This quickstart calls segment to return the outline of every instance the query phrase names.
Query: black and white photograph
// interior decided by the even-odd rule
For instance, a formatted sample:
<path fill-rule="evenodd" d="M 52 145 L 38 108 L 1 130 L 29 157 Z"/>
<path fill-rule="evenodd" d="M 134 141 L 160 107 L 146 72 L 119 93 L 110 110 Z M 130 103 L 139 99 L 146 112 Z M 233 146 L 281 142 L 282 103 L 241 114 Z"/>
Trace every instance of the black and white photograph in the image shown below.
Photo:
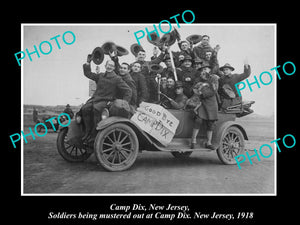
<path fill-rule="evenodd" d="M 20 141 L 22 152 L 22 168 L 21 185 L 22 195 L 28 196 L 67 195 L 124 195 L 229 196 L 275 196 L 277 192 L 276 138 L 276 23 L 250 24 L 233 24 L 169 23 L 157 24 L 153 23 L 143 24 L 83 24 L 43 24 L 25 23 L 21 25 L 22 50 L 15 55 L 16 65 L 21 64 L 22 82 L 22 132 L 11 137 L 11 148 Z M 292 73 L 295 65 L 291 62 L 285 62 L 286 73 Z M 290 147 L 293 136 L 287 136 L 285 140 Z"/>
<path fill-rule="evenodd" d="M 46 224 L 102 224 L 273 224 L 282 222 L 294 225 L 297 218 L 297 208 L 294 203 L 297 197 L 297 167 L 299 158 L 297 151 L 297 71 L 298 59 L 297 10 L 296 3 L 285 2 L 275 3 L 247 1 L 231 2 L 202 1 L 193 2 L 150 2 L 67 2 L 12 4 L 5 7 L 7 13 L 2 17 L 3 57 L 2 89 L 5 93 L 2 98 L 10 104 L 2 104 L 7 132 L 7 146 L 2 157 L 4 164 L 2 183 L 4 196 L 2 219 L 11 223 Z"/>

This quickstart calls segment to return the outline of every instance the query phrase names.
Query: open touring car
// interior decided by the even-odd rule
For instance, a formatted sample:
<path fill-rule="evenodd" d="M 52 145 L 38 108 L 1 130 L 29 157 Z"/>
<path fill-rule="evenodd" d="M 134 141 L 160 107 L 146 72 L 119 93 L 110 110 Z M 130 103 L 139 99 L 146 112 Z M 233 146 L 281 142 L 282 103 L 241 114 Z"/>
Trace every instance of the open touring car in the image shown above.
<path fill-rule="evenodd" d="M 82 123 L 76 122 L 76 118 L 72 120 L 68 127 L 61 127 L 57 139 L 57 148 L 60 155 L 66 160 L 70 162 L 81 162 L 89 158 L 92 153 L 95 153 L 96 158 L 102 167 L 109 171 L 122 171 L 130 168 L 134 163 L 137 157 L 138 153 L 144 150 L 151 151 L 159 151 L 170 152 L 174 157 L 179 158 L 189 157 L 193 151 L 212 151 L 204 147 L 204 141 L 206 137 L 206 127 L 201 128 L 197 138 L 197 146 L 193 149 L 189 148 L 194 120 L 191 111 L 170 109 L 167 111 L 180 120 L 175 133 L 170 143 L 167 146 L 162 144 L 146 132 L 136 123 L 130 119 L 124 117 L 103 115 L 102 119 L 97 125 L 97 135 L 93 145 L 82 142 L 84 134 L 84 127 Z M 253 112 L 250 108 L 254 102 L 252 101 L 227 108 L 227 110 L 218 112 L 218 119 L 213 133 L 212 144 L 215 146 L 218 157 L 225 164 L 236 164 L 234 157 L 240 154 L 244 154 L 244 143 L 248 138 L 245 129 L 236 121 L 236 117 L 241 117 Z"/>

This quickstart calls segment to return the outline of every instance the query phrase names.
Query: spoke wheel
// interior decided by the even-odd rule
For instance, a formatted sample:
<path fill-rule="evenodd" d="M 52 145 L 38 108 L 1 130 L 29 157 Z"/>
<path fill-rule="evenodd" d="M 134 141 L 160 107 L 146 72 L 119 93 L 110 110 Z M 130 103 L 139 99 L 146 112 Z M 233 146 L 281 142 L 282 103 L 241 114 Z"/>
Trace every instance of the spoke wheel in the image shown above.
<path fill-rule="evenodd" d="M 114 124 L 108 127 L 103 130 L 98 132 L 95 142 L 95 154 L 98 161 L 102 166 L 105 169 L 109 171 L 122 171 L 127 169 L 131 167 L 135 161 L 137 157 L 139 146 L 138 140 L 136 135 L 132 128 L 125 124 L 117 123 L 119 124 Z"/>
<path fill-rule="evenodd" d="M 217 149 L 217 153 L 220 160 L 225 164 L 236 164 L 237 162 L 236 163 L 235 157 L 241 154 L 244 154 L 244 139 L 243 135 L 240 130 L 236 127 L 230 127 L 228 128 L 227 128 L 221 140 L 221 142 L 219 148 Z"/>
<path fill-rule="evenodd" d="M 84 161 L 89 158 L 89 157 L 92 153 L 91 151 L 87 151 L 87 149 L 83 147 L 85 146 L 73 145 L 68 143 L 68 135 L 67 137 L 68 130 L 69 129 L 65 128 L 58 133 L 57 142 L 57 148 L 59 153 L 66 161 L 73 162 L 80 162 Z"/>

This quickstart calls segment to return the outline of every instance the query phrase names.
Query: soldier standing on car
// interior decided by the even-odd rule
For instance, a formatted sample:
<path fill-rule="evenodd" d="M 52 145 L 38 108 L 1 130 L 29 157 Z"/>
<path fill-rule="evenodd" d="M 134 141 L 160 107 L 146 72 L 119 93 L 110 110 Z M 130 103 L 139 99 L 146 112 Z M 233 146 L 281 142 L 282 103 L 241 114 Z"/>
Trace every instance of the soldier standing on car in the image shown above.
<path fill-rule="evenodd" d="M 200 72 L 201 72 L 200 78 L 202 78 L 195 82 L 203 82 L 204 84 L 199 92 L 199 96 L 201 100 L 201 105 L 197 111 L 197 115 L 195 119 L 195 123 L 193 128 L 191 148 L 194 148 L 199 130 L 205 123 L 206 127 L 207 141 L 204 146 L 209 149 L 214 150 L 214 146 L 212 144 L 212 138 L 214 127 L 215 129 L 215 124 L 218 119 L 218 103 L 217 99 L 218 81 L 218 76 L 210 73 L 211 69 L 209 64 L 204 63 L 201 68 Z"/>

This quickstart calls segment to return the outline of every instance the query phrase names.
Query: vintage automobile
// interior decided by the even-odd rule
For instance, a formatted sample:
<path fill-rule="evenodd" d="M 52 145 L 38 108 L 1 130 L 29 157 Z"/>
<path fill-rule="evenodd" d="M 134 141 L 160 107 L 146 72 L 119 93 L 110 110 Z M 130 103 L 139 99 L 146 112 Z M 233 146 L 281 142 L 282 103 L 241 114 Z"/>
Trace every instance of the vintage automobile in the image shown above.
<path fill-rule="evenodd" d="M 45 115 L 47 116 L 43 116 L 41 119 L 37 119 L 36 124 L 43 123 L 44 123 L 48 130 L 49 129 L 53 129 L 54 133 L 55 132 L 57 131 L 59 127 L 59 122 L 58 124 L 57 118 L 55 118 L 52 120 L 51 120 L 53 124 L 53 127 L 50 121 L 46 121 L 50 119 L 50 118 L 57 117 L 57 115 Z M 68 120 L 68 118 L 64 115 L 63 114 L 60 118 L 60 120 L 63 124 L 63 122 Z M 37 132 L 41 132 L 44 128 L 43 126 L 38 126 L 37 128 Z"/>
<path fill-rule="evenodd" d="M 144 150 L 149 151 L 161 151 L 168 152 L 177 158 L 185 158 L 190 156 L 192 152 L 203 151 L 214 151 L 205 148 L 203 144 L 206 136 L 206 128 L 201 129 L 198 135 L 197 147 L 193 149 L 190 148 L 190 141 L 192 130 L 191 128 L 193 124 L 192 112 L 187 110 L 180 110 L 168 109 L 168 111 L 178 119 L 179 123 L 175 135 L 170 143 L 166 147 L 144 131 L 134 122 L 127 118 L 115 116 L 108 117 L 108 110 L 103 111 L 102 119 L 97 126 L 98 132 L 93 145 L 82 142 L 83 132 L 83 125 L 74 119 L 68 127 L 60 127 L 57 139 L 57 148 L 59 153 L 66 161 L 73 162 L 81 162 L 89 158 L 92 153 L 95 153 L 96 158 L 99 163 L 105 170 L 112 171 L 122 171 L 130 168 L 134 163 L 137 157 L 138 153 Z M 249 140 L 248 139 L 245 129 L 236 121 L 236 117 L 241 117 L 249 114 L 253 112 L 250 108 L 254 101 L 250 101 L 234 106 L 230 107 L 225 110 L 219 111 L 218 120 L 213 133 L 212 144 L 215 146 L 218 157 L 225 164 L 236 164 L 234 157 L 240 154 L 244 154 L 245 140 Z"/>

